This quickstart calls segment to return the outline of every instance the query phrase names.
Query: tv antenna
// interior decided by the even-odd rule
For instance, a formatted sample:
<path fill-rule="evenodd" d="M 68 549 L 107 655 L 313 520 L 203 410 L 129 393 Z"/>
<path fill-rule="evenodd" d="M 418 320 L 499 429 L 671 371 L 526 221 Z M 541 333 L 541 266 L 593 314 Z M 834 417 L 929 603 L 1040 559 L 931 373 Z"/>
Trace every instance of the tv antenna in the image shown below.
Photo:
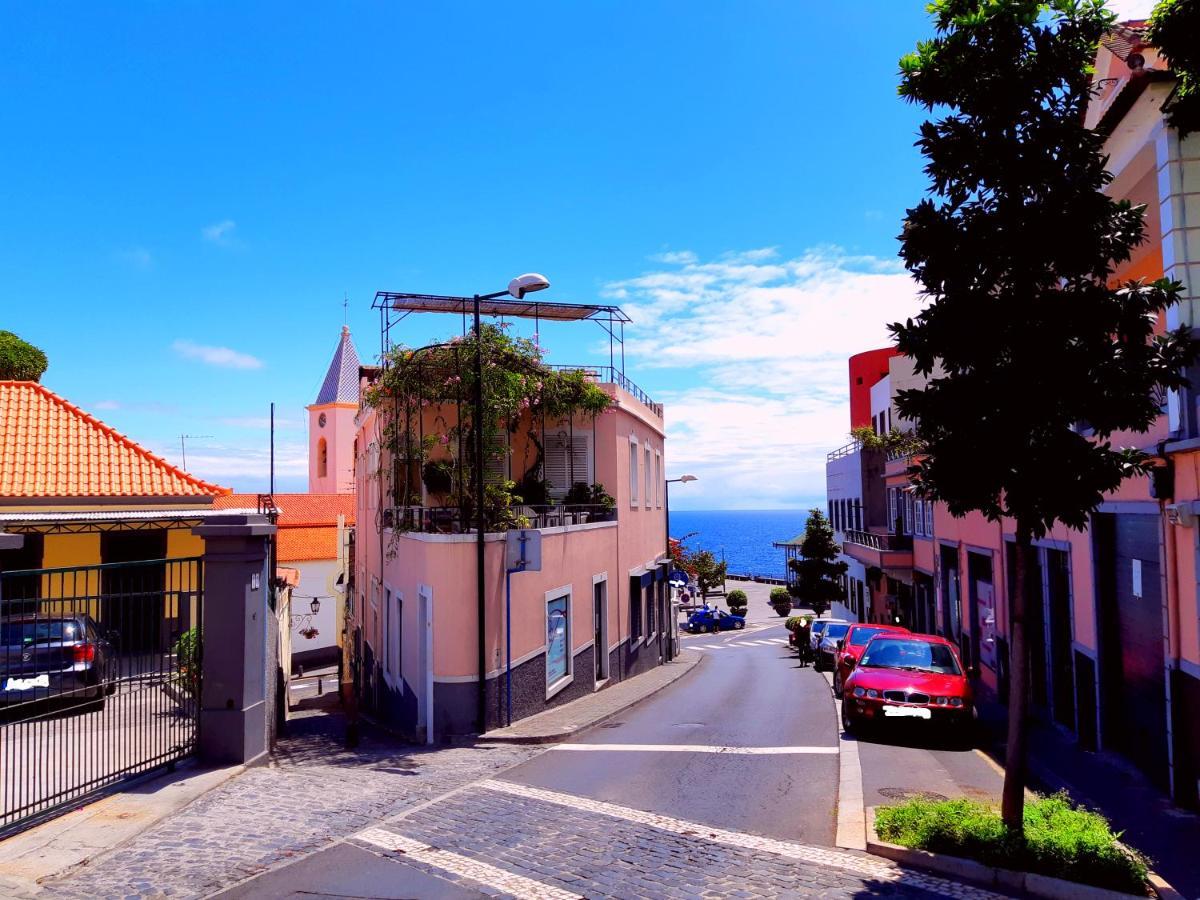
<path fill-rule="evenodd" d="M 209 439 L 213 437 L 210 435 L 197 435 L 181 434 L 180 437 L 182 461 L 182 468 L 187 472 L 186 449 L 186 440 L 191 439 Z"/>

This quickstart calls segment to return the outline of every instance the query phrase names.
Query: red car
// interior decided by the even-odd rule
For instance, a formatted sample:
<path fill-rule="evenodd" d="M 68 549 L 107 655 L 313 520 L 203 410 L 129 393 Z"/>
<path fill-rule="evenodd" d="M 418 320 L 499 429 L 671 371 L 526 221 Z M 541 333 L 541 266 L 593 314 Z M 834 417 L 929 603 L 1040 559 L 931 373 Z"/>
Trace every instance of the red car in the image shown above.
<path fill-rule="evenodd" d="M 974 720 L 973 694 L 968 678 L 969 673 L 962 664 L 955 645 L 941 637 L 921 634 L 888 634 L 878 635 L 870 641 L 845 682 L 842 709 L 842 728 L 849 733 L 869 725 L 881 725 L 892 720 L 914 720 L 957 727 L 965 736 Z"/>
<path fill-rule="evenodd" d="M 839 643 L 834 662 L 833 690 L 838 698 L 843 697 L 843 686 L 851 671 L 862 655 L 869 641 L 878 634 L 895 633 L 909 634 L 908 629 L 902 626 L 886 624 L 853 624 Z"/>

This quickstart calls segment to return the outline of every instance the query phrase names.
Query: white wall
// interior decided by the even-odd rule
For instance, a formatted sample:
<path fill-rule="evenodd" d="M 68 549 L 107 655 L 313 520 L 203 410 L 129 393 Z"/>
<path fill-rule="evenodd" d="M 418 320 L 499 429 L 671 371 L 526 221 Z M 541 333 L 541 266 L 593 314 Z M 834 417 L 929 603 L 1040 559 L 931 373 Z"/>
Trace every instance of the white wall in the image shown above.
<path fill-rule="evenodd" d="M 293 668 L 304 659 L 303 654 L 338 646 L 341 625 L 337 614 L 341 595 L 334 584 L 341 569 L 336 560 L 285 562 L 286 567 L 294 568 L 300 573 L 299 585 L 293 590 L 291 624 L 291 646 L 293 657 Z M 315 638 L 306 638 L 300 632 L 314 626 L 319 633 Z M 321 598 L 319 610 L 315 615 L 310 611 L 313 596 Z"/>

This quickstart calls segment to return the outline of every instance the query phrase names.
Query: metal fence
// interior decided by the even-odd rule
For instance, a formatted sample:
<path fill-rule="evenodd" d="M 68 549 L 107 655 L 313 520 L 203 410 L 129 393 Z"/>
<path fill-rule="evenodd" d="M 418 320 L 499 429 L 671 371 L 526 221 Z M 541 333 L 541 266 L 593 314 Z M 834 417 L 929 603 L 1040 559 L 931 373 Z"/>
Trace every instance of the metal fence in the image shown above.
<path fill-rule="evenodd" d="M 198 724 L 204 567 L 200 558 L 150 560 L 75 567 L 0 572 L 0 835 L 25 827 L 63 808 L 130 778 L 174 763 L 195 751 Z"/>

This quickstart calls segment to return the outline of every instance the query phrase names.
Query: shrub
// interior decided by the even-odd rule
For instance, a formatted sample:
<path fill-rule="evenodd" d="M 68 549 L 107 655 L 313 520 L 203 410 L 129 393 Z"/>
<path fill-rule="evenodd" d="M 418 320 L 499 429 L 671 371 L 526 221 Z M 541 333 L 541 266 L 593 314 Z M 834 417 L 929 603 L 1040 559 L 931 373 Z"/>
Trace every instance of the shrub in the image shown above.
<path fill-rule="evenodd" d="M 748 606 L 748 598 L 745 592 L 739 589 L 735 589 L 727 594 L 726 599 L 727 606 L 731 608 L 737 607 L 744 608 Z"/>
<path fill-rule="evenodd" d="M 454 471 L 452 463 L 443 460 L 427 461 L 423 467 L 423 480 L 428 491 L 432 494 L 443 496 L 448 495 L 453 491 L 453 477 Z"/>
<path fill-rule="evenodd" d="M 876 831 L 882 839 L 907 847 L 971 858 L 988 865 L 1041 874 L 1132 893 L 1144 894 L 1149 862 L 1143 856 L 1119 843 L 1120 834 L 1113 832 L 1107 820 L 1100 814 L 1075 806 L 1066 794 L 1060 793 L 1024 805 L 1024 836 L 1009 834 L 997 810 L 985 804 L 964 798 L 945 801 L 913 800 L 876 810 Z"/>
<path fill-rule="evenodd" d="M 786 629 L 793 632 L 799 629 L 805 621 L 807 621 L 809 617 L 805 616 L 791 616 L 786 619 L 784 624 Z"/>
<path fill-rule="evenodd" d="M 190 695 L 194 696 L 199 693 L 201 675 L 200 634 L 196 627 L 182 633 L 174 645 L 172 652 L 176 656 L 177 680 L 181 687 Z"/>
<path fill-rule="evenodd" d="M 12 332 L 0 330 L 0 380 L 39 381 L 48 366 L 47 358 L 39 348 L 23 340 Z"/>
<path fill-rule="evenodd" d="M 564 498 L 564 504 L 573 505 L 591 505 L 600 506 L 607 510 L 615 507 L 615 499 L 607 492 L 602 484 L 589 484 L 585 482 L 575 482 Z"/>
<path fill-rule="evenodd" d="M 782 587 L 776 587 L 770 592 L 769 602 L 772 607 L 782 607 L 791 608 L 793 600 L 791 595 L 787 589 Z"/>

